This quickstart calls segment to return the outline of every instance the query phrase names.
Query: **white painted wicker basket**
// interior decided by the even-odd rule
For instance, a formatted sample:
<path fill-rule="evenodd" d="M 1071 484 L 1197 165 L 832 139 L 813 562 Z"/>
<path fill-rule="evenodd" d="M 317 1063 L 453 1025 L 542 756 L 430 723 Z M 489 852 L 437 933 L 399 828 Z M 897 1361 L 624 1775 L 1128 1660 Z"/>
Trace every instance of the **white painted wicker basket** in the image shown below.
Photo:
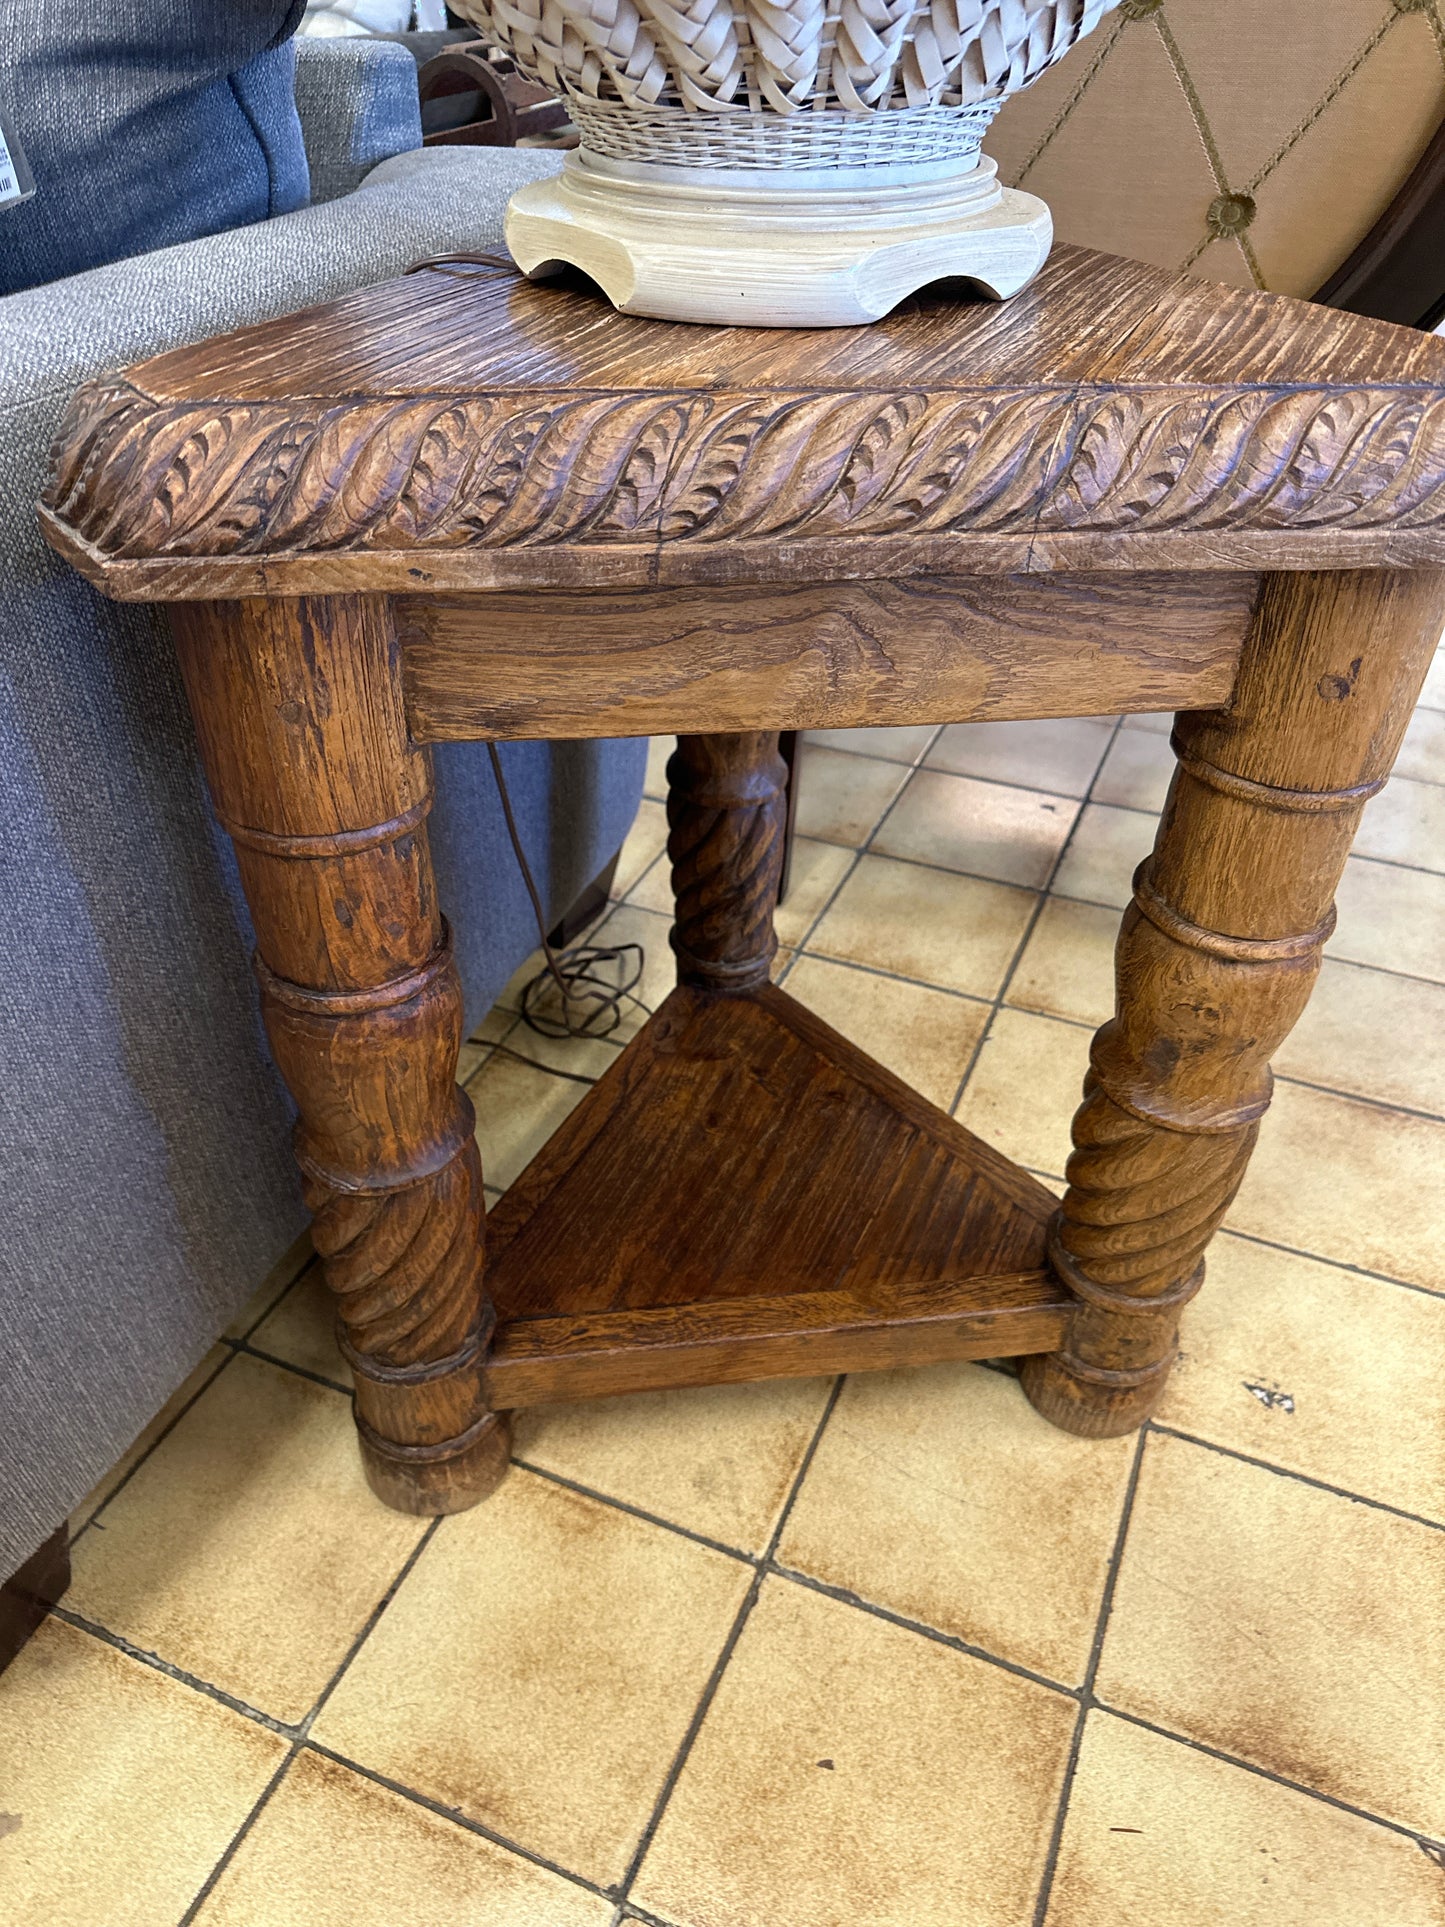
<path fill-rule="evenodd" d="M 451 0 L 454 8 L 509 50 L 521 71 L 563 95 L 581 135 L 581 152 L 556 190 L 538 185 L 514 197 L 508 240 L 529 273 L 569 260 L 593 273 L 618 305 L 680 318 L 733 320 L 755 311 L 762 284 L 727 294 L 725 272 L 710 291 L 689 296 L 682 280 L 707 281 L 707 262 L 691 261 L 687 229 L 720 209 L 717 243 L 754 264 L 771 248 L 786 276 L 783 201 L 756 208 L 756 191 L 816 188 L 839 221 L 854 222 L 853 265 L 891 255 L 913 287 L 937 274 L 972 274 L 995 293 L 1011 293 L 1035 272 L 1048 248 L 1049 222 L 1043 203 L 998 187 L 979 144 L 1003 99 L 1039 78 L 1122 0 Z M 952 203 L 931 204 L 908 234 L 887 243 L 880 194 L 947 174 L 966 184 Z M 811 310 L 786 298 L 770 319 L 823 325 L 899 299 L 891 280 L 874 293 Z M 709 187 L 715 199 L 688 208 L 658 195 L 664 181 Z M 672 285 L 670 293 L 640 291 L 654 268 Z M 982 239 L 939 250 L 966 232 Z"/>
<path fill-rule="evenodd" d="M 1029 84 L 1089 33 L 1120 0 L 784 0 L 684 0 L 677 6 L 667 0 L 453 0 L 454 8 L 508 48 L 522 70 L 578 103 L 614 101 L 634 109 L 685 108 L 702 117 L 769 114 L 790 120 L 804 110 L 864 114 L 901 109 L 974 107 L 1001 99 Z M 621 142 L 620 118 L 609 123 L 612 138 Z"/>

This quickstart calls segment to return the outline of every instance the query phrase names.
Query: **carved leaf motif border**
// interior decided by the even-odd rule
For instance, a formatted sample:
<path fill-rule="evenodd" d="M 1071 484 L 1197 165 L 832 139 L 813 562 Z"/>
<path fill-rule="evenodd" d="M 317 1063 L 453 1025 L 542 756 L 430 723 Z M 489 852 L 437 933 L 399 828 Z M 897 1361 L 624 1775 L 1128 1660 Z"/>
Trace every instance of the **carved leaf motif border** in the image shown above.
<path fill-rule="evenodd" d="M 1431 387 L 1201 389 L 1173 387 L 727 394 L 606 392 L 327 402 L 164 404 L 118 382 L 93 384 L 76 396 L 57 441 L 47 505 L 97 550 L 114 558 L 197 557 L 337 551 L 680 543 L 873 535 L 1129 533 L 1445 527 L 1445 391 Z"/>

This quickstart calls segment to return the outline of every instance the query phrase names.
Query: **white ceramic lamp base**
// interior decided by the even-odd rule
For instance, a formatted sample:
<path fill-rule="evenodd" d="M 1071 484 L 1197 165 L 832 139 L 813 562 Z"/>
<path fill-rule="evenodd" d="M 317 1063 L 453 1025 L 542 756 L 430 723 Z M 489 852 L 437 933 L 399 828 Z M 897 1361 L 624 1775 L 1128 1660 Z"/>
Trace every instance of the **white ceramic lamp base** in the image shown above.
<path fill-rule="evenodd" d="M 998 185 L 995 163 L 972 154 L 962 166 L 952 163 L 796 170 L 694 168 L 602 157 L 583 149 L 571 155 L 560 175 L 527 184 L 513 196 L 505 223 L 508 246 L 523 272 L 538 278 L 572 265 L 597 282 L 614 306 L 626 312 L 682 321 L 745 326 L 834 327 L 875 322 L 921 286 L 949 276 L 967 279 L 998 299 L 1022 290 L 1045 263 L 1053 237 L 1049 208 L 1036 197 Z"/>

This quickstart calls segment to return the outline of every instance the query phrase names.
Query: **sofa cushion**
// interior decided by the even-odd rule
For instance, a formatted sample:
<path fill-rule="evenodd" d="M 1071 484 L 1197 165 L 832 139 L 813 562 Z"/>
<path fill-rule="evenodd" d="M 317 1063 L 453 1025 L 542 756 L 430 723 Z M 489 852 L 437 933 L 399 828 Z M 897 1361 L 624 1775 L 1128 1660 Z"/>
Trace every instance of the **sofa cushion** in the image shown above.
<path fill-rule="evenodd" d="M 306 160 L 293 92 L 294 53 L 289 40 L 302 11 L 302 0 L 110 0 L 105 6 L 58 4 L 53 0 L 12 0 L 6 11 L 5 58 L 0 64 L 0 105 L 28 160 L 37 185 L 33 199 L 0 212 L 0 293 L 10 293 L 158 247 L 199 238 L 303 206 L 308 194 Z"/>

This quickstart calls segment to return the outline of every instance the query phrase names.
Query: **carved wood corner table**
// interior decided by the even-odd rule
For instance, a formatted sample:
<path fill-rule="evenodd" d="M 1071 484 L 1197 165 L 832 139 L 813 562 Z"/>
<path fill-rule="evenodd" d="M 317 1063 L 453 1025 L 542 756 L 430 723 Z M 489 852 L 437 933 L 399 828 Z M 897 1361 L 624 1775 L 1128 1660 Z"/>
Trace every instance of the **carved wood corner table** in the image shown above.
<path fill-rule="evenodd" d="M 272 1050 L 299 1108 L 295 1147 L 351 1365 L 366 1473 L 388 1504 L 424 1514 L 467 1507 L 502 1476 L 512 1408 L 638 1389 L 1017 1355 L 1027 1397 L 1056 1425 L 1095 1438 L 1138 1427 L 1159 1398 L 1208 1243 L 1238 1188 L 1271 1092 L 1269 1061 L 1309 998 L 1358 814 L 1387 777 L 1445 617 L 1445 341 L 1062 248 L 1031 290 L 1002 307 L 926 293 L 874 328 L 807 333 L 710 330 L 619 316 L 583 288 L 528 284 L 502 265 L 436 265 L 313 310 L 167 355 L 80 391 L 62 429 L 43 516 L 50 541 L 108 596 L 168 603 L 216 810 L 234 840 L 258 938 L 256 968 Z M 769 983 L 783 796 L 778 730 L 1159 711 L 1176 710 L 1174 786 L 1119 937 L 1117 1013 L 1095 1038 L 1063 1203 Z M 668 773 L 678 986 L 485 1221 L 471 1105 L 455 1084 L 461 1001 L 427 849 L 431 742 L 678 733 Z"/>

